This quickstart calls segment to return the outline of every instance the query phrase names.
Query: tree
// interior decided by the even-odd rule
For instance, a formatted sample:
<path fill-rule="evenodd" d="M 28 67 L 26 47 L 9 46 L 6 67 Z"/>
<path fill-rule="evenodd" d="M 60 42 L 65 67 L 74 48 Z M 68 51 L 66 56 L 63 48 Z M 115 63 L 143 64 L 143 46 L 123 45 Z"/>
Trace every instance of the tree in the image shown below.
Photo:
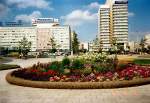
<path fill-rule="evenodd" d="M 51 37 L 49 43 L 50 41 L 51 48 L 49 52 L 51 53 L 55 53 L 57 51 L 56 48 L 56 43 L 53 36 Z"/>
<path fill-rule="evenodd" d="M 74 32 L 76 31 L 73 32 L 73 37 L 72 46 L 73 54 L 78 54 L 79 50 L 79 42 L 77 36 L 78 35 Z"/>
<path fill-rule="evenodd" d="M 117 39 L 114 37 L 112 40 L 112 51 L 114 51 L 117 56 Z"/>
<path fill-rule="evenodd" d="M 52 49 L 56 49 L 56 42 L 54 41 L 54 37 L 51 37 L 50 40 L 50 44 Z"/>
<path fill-rule="evenodd" d="M 121 53 L 125 51 L 124 48 L 124 46 L 122 45 L 118 45 L 117 47 L 118 51 L 117 49 L 118 53 Z"/>
<path fill-rule="evenodd" d="M 24 55 L 22 56 L 25 57 L 26 57 L 31 48 L 31 42 L 28 41 L 27 38 L 23 37 L 23 38 L 19 43 L 19 48 L 20 54 Z"/>
<path fill-rule="evenodd" d="M 0 47 L 0 55 L 4 55 L 6 52 L 5 51 L 5 47 Z"/>
<path fill-rule="evenodd" d="M 141 51 L 141 52 L 145 52 L 146 51 L 145 44 L 146 39 L 144 39 L 142 38 L 140 43 Z"/>
<path fill-rule="evenodd" d="M 150 45 L 148 45 L 147 48 L 147 53 L 150 54 Z"/>
<path fill-rule="evenodd" d="M 117 45 L 118 47 L 117 43 L 117 39 L 114 37 L 112 40 L 112 49 L 114 50 L 115 54 L 114 61 L 113 59 L 114 63 L 115 64 L 113 64 L 115 69 L 116 69 L 118 64 L 117 51 Z"/>

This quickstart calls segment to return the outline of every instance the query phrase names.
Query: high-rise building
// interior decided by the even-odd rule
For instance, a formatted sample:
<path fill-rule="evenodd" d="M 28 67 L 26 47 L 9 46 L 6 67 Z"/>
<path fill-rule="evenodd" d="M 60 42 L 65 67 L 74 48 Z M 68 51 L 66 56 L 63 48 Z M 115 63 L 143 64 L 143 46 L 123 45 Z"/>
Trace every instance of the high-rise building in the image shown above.
<path fill-rule="evenodd" d="M 99 17 L 98 26 L 99 30 L 98 32 L 100 43 L 100 47 L 101 47 L 103 51 L 108 51 L 111 47 L 112 49 L 112 43 L 113 43 L 115 39 L 115 41 L 117 44 L 123 46 L 125 50 L 128 42 L 128 1 L 126 0 L 107 0 L 105 4 L 100 6 L 99 12 L 98 13 Z"/>

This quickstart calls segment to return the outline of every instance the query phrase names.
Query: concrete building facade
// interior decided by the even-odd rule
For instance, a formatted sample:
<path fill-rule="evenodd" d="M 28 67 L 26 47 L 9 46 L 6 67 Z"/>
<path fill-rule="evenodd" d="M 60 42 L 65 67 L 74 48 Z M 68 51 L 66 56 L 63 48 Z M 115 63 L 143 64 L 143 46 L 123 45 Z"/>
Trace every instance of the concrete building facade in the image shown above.
<path fill-rule="evenodd" d="M 0 47 L 5 47 L 11 49 L 15 48 L 19 46 L 19 41 L 20 41 L 24 38 L 22 37 L 26 37 L 29 42 L 30 40 L 31 44 L 31 51 L 36 51 L 37 47 L 37 42 L 36 29 L 33 27 L 0 27 Z"/>
<path fill-rule="evenodd" d="M 70 51 L 71 49 L 71 31 L 70 26 L 61 26 L 58 21 L 58 19 L 50 18 L 37 18 L 39 19 L 32 20 L 32 24 L 37 30 L 37 50 L 47 50 L 52 48 L 51 46 L 50 39 L 53 38 L 56 44 L 56 49 L 64 51 Z"/>
<path fill-rule="evenodd" d="M 100 47 L 101 47 L 103 51 L 108 51 L 111 47 L 112 49 L 112 44 L 114 40 L 118 44 L 124 46 L 124 48 L 125 50 L 128 42 L 128 1 L 126 0 L 107 0 L 105 4 L 106 5 L 101 5 L 99 11 L 99 17 L 98 27 L 99 31 L 98 32 L 100 43 Z"/>
<path fill-rule="evenodd" d="M 89 43 L 87 42 L 80 42 L 79 47 L 80 50 L 85 49 L 88 51 L 89 51 Z"/>
<path fill-rule="evenodd" d="M 47 51 L 52 48 L 50 42 L 50 38 L 54 37 L 54 40 L 57 46 L 56 45 L 56 49 L 58 49 L 64 51 L 70 51 L 71 49 L 71 31 L 70 26 L 61 26 L 58 21 L 58 19 L 50 18 L 39 18 L 37 19 L 33 19 L 32 22 L 32 26 L 27 27 L 19 26 L 19 25 L 16 27 L 7 27 L 1 26 L 0 29 L 0 46 L 3 47 L 11 48 L 18 47 L 19 45 L 19 40 L 20 42 L 23 37 L 26 37 L 29 42 L 30 40 L 32 44 L 31 47 L 31 51 L 37 51 L 41 50 L 43 51 Z"/>
<path fill-rule="evenodd" d="M 150 34 L 148 34 L 144 36 L 145 41 L 145 45 L 146 47 L 150 46 Z"/>

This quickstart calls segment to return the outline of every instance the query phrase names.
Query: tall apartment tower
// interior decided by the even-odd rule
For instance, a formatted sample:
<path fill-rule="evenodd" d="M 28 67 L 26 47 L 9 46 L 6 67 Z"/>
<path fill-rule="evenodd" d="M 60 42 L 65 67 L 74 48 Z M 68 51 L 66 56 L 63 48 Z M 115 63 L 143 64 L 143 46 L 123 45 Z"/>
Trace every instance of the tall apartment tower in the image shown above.
<path fill-rule="evenodd" d="M 126 0 L 107 0 L 105 4 L 100 6 L 100 8 L 98 13 L 99 17 L 98 25 L 99 30 L 98 32 L 100 43 L 100 47 L 101 47 L 103 51 L 108 51 L 111 47 L 112 49 L 112 42 L 115 40 L 117 44 L 124 47 L 125 50 L 128 42 L 128 1 Z"/>

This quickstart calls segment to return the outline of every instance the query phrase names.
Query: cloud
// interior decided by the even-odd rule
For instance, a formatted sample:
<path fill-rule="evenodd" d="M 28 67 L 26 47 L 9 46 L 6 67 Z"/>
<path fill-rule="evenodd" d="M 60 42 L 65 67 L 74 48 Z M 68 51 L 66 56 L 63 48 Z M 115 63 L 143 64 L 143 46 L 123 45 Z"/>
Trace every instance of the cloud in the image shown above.
<path fill-rule="evenodd" d="M 84 23 L 88 23 L 93 21 L 96 20 L 97 16 L 97 13 L 92 13 L 87 10 L 83 11 L 85 10 L 75 10 L 73 11 L 67 15 L 65 16 L 60 17 L 63 19 L 64 19 L 64 24 L 67 24 L 73 26 L 78 26 L 83 24 Z"/>
<path fill-rule="evenodd" d="M 87 6 L 87 8 L 92 9 L 99 9 L 100 4 L 97 2 L 93 2 Z"/>
<path fill-rule="evenodd" d="M 8 13 L 9 9 L 6 5 L 2 4 L 0 4 L 0 17 L 2 17 L 6 15 Z"/>
<path fill-rule="evenodd" d="M 49 2 L 45 0 L 7 0 L 7 4 L 10 5 L 14 5 L 18 7 L 18 8 L 22 8 L 35 7 L 41 9 L 47 9 L 51 10 L 54 9 L 50 7 L 51 2 Z"/>
<path fill-rule="evenodd" d="M 136 15 L 132 12 L 129 12 L 128 15 L 130 17 L 132 17 Z"/>
<path fill-rule="evenodd" d="M 15 20 L 21 20 L 27 23 L 30 23 L 33 18 L 38 18 L 42 16 L 41 12 L 39 11 L 35 11 L 30 14 L 29 15 L 25 14 L 17 15 L 15 18 Z"/>

